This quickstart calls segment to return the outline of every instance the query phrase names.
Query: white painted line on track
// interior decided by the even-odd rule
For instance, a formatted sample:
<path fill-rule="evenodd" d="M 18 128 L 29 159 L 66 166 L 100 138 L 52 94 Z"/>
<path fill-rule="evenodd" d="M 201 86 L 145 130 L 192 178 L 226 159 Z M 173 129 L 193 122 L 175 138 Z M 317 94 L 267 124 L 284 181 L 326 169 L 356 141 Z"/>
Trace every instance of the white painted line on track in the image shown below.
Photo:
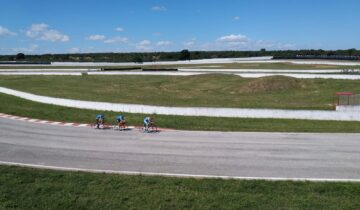
<path fill-rule="evenodd" d="M 74 73 L 66 72 L 62 73 L 50 72 L 0 72 L 0 75 L 30 75 L 28 76 L 33 75 L 43 75 L 60 76 L 80 76 L 83 74 L 81 73 Z"/>
<path fill-rule="evenodd" d="M 0 69 L 0 72 L 39 72 L 45 72 L 60 73 L 64 73 L 62 72 L 69 73 L 83 72 L 92 71 L 99 71 L 102 69 L 98 68 L 89 68 L 91 69 L 85 68 L 46 68 L 10 68 L 13 66 L 1 66 L 4 67 L 10 67 L 7 69 Z"/>
<path fill-rule="evenodd" d="M 193 178 L 218 179 L 222 179 L 226 180 L 230 179 L 245 180 L 253 180 L 276 181 L 300 181 L 305 182 L 303 181 L 318 182 L 360 182 L 360 179 L 343 179 L 321 178 L 293 178 L 271 177 L 253 177 L 231 176 L 205 175 L 187 174 L 168 173 L 148 172 L 125 171 L 111 170 L 85 169 L 87 168 L 75 168 L 69 167 L 51 166 L 34 164 L 20 163 L 14 162 L 0 161 L 1 166 L 2 165 L 15 166 L 36 168 L 41 169 L 47 169 L 63 171 L 76 171 L 80 172 L 101 173 L 111 174 L 132 175 L 155 176 L 171 177 L 184 178 Z"/>
<path fill-rule="evenodd" d="M 64 126 L 71 126 L 75 123 L 65 123 Z"/>

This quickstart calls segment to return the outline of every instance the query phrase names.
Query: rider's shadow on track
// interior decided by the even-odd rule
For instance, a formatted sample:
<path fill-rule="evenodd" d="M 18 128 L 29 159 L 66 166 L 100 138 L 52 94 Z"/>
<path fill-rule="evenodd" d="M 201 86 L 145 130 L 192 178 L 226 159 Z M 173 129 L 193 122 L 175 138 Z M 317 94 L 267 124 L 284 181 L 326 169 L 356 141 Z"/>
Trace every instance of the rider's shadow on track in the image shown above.
<path fill-rule="evenodd" d="M 160 130 L 153 130 L 151 131 L 146 131 L 143 133 L 160 133 Z"/>

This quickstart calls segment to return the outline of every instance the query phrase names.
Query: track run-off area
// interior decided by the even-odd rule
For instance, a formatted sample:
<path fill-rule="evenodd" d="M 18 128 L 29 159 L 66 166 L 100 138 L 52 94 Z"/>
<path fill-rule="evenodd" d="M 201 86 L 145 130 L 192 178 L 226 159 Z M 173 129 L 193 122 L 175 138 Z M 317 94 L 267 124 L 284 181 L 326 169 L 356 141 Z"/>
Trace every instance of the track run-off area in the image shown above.
<path fill-rule="evenodd" d="M 168 176 L 248 179 L 283 180 L 336 181 L 360 181 L 360 134 L 323 134 L 224 132 L 176 131 L 164 131 L 156 134 L 142 133 L 137 130 L 125 131 L 99 130 L 86 127 L 72 127 L 26 122 L 20 120 L 0 118 L 0 164 L 29 166 L 33 167 L 63 170 L 73 170 L 127 174 L 159 175 Z"/>
<path fill-rule="evenodd" d="M 320 120 L 352 121 L 360 121 L 359 111 L 352 112 L 350 111 L 340 111 L 318 110 L 297 110 L 275 109 L 261 109 L 239 108 L 222 108 L 200 107 L 176 107 L 156 106 L 136 104 L 114 103 L 77 100 L 42 96 L 24 92 L 2 87 L 0 87 L 0 93 L 3 93 L 21 98 L 41 103 L 84 109 L 109 111 L 135 113 L 167 115 L 190 116 L 224 117 L 245 118 L 263 118 L 286 119 Z"/>

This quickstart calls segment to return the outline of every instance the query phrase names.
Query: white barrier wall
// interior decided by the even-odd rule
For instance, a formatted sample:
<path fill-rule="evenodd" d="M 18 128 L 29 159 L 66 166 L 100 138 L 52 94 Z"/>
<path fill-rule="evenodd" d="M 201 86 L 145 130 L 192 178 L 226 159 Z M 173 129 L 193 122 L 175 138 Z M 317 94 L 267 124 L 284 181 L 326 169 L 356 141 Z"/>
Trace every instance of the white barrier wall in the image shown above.
<path fill-rule="evenodd" d="M 204 64 L 223 63 L 244 62 L 258 62 L 271 61 L 273 57 L 274 56 L 265 56 L 261 57 L 256 57 L 234 58 L 225 58 L 203 59 L 193 60 L 187 61 L 189 60 L 183 61 L 168 61 L 146 62 L 141 63 L 125 62 L 117 62 L 119 63 L 111 62 L 52 62 L 51 65 L 54 66 L 131 66 L 152 65 L 166 65 L 187 64 Z"/>
<path fill-rule="evenodd" d="M 180 65 L 187 64 L 213 64 L 236 63 L 286 63 L 303 64 L 336 65 L 347 66 L 351 66 L 360 65 L 360 62 L 354 61 L 339 61 L 333 60 L 335 61 L 311 60 L 291 60 L 286 59 L 282 60 L 273 60 L 273 56 L 267 56 L 263 57 L 259 57 L 239 58 L 224 58 L 204 59 L 185 61 L 169 61 L 149 62 L 145 62 L 141 64 L 137 63 L 123 63 L 101 62 L 95 62 L 97 63 L 89 62 L 52 62 L 51 65 L 54 66 L 128 66 L 151 65 L 171 65 L 182 64 Z"/>
<path fill-rule="evenodd" d="M 340 106 L 336 106 L 336 111 L 347 112 L 351 112 L 356 114 L 360 114 L 360 105 L 338 105 Z M 357 112 L 359 113 L 356 113 Z"/>
<path fill-rule="evenodd" d="M 42 103 L 62 106 L 96 110 L 121 112 L 151 114 L 170 115 L 193 116 L 222 117 L 249 118 L 269 118 L 292 119 L 323 120 L 352 121 L 360 121 L 360 113 L 333 111 L 305 110 L 291 110 L 269 109 L 253 109 L 231 108 L 217 108 L 195 107 L 175 107 L 153 106 L 146 105 L 126 104 L 99 102 L 86 101 L 67 99 L 56 98 L 36 95 L 7 88 L 0 87 L 0 92 L 3 93 L 19 97 L 25 99 Z"/>

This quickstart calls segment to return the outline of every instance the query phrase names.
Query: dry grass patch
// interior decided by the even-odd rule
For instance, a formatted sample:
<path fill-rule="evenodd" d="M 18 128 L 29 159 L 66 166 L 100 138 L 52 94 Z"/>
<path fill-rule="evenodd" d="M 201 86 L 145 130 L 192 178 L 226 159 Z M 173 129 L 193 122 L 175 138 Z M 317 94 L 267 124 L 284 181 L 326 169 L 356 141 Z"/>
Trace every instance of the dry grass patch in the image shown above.
<path fill-rule="evenodd" d="M 240 88 L 240 92 L 243 93 L 265 93 L 269 92 L 288 91 L 292 90 L 305 89 L 311 85 L 307 80 L 303 80 L 295 78 L 283 76 L 268 76 L 270 77 L 265 77 L 257 78 L 247 83 Z"/>

